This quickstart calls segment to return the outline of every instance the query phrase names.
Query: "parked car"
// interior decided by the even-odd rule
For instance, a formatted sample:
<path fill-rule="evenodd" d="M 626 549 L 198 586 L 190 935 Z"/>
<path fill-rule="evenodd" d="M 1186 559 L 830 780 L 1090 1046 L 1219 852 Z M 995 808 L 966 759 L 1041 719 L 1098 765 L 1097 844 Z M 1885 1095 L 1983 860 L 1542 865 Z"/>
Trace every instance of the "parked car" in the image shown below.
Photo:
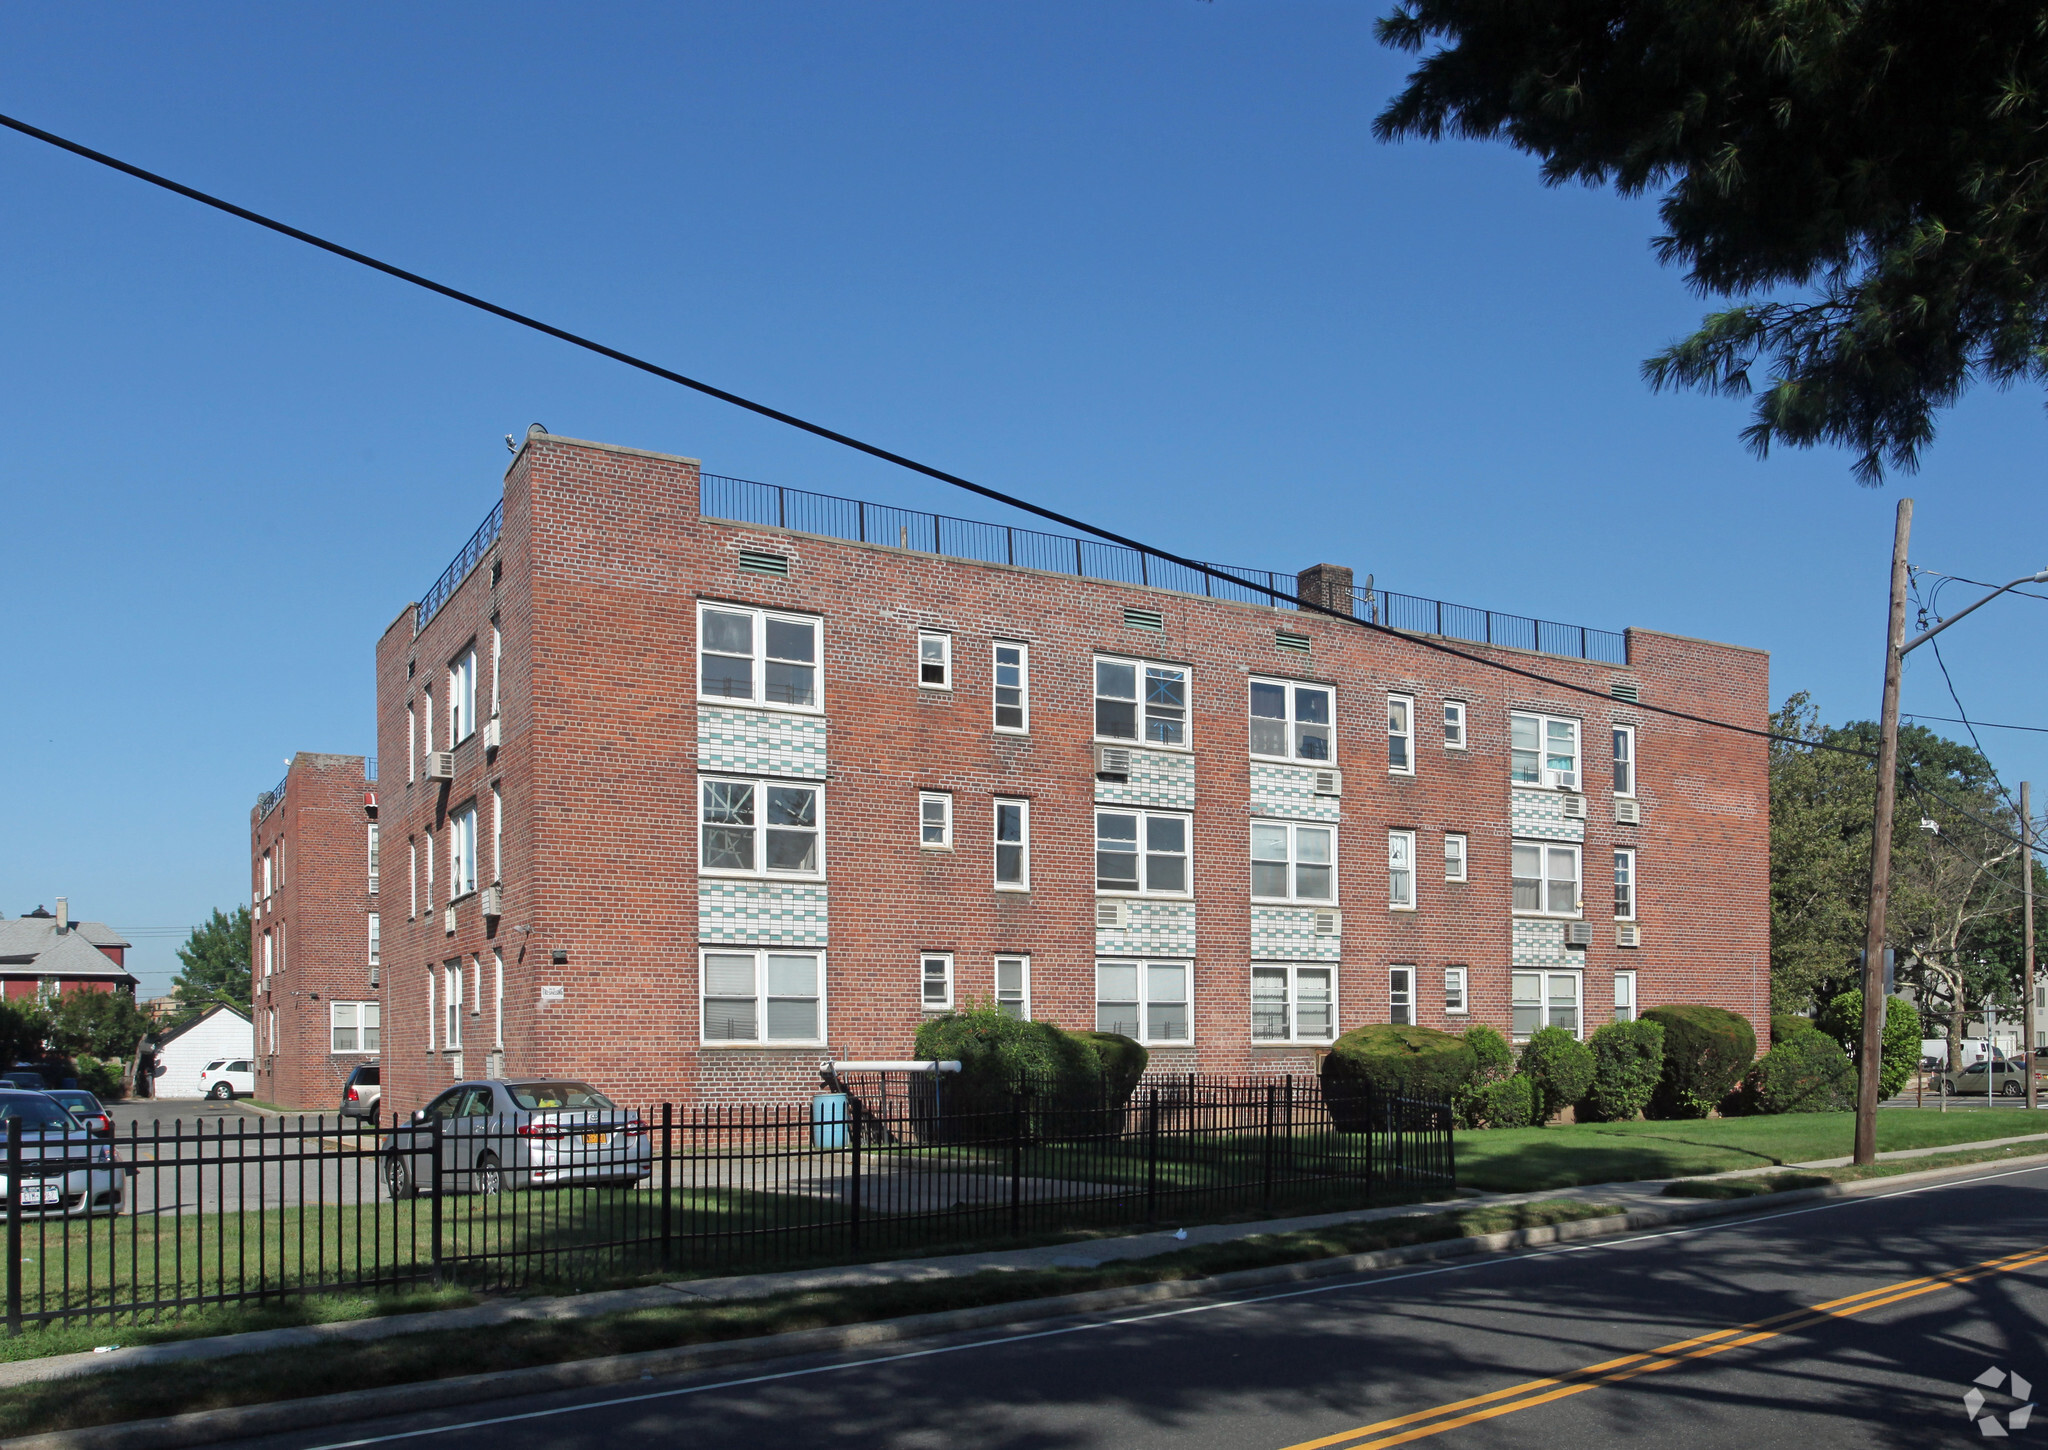
<path fill-rule="evenodd" d="M 254 1096 L 255 1080 L 252 1061 L 245 1059 L 223 1059 L 209 1063 L 201 1072 L 198 1083 L 201 1096 L 212 1099 L 232 1100 L 238 1096 Z"/>
<path fill-rule="evenodd" d="M 353 1069 L 345 1085 L 339 1112 L 345 1118 L 355 1118 L 375 1122 L 380 1102 L 380 1067 L 376 1064 L 361 1064 Z"/>
<path fill-rule="evenodd" d="M 113 1122 L 103 1105 L 92 1092 L 81 1089 L 51 1089 L 45 1094 L 68 1110 L 97 1136 L 110 1139 L 113 1134 Z"/>
<path fill-rule="evenodd" d="M 21 1120 L 21 1152 L 24 1166 L 20 1191 L 22 1213 L 33 1216 L 119 1214 L 123 1207 L 126 1174 L 117 1162 L 114 1144 L 100 1140 L 64 1107 L 45 1093 L 0 1088 L 0 1152 L 4 1152 L 8 1119 Z M 4 1157 L 0 1157 L 0 1204 L 14 1188 L 7 1178 Z"/>
<path fill-rule="evenodd" d="M 37 1070 L 19 1068 L 0 1075 L 0 1086 L 23 1091 L 38 1092 L 45 1091 L 48 1085 L 45 1077 Z"/>
<path fill-rule="evenodd" d="M 440 1180 L 444 1191 L 493 1194 L 510 1189 L 585 1184 L 629 1187 L 651 1174 L 649 1127 L 636 1111 L 621 1108 L 586 1083 L 570 1080 L 479 1080 L 457 1084 L 414 1113 L 409 1124 L 391 1130 L 383 1152 L 386 1189 L 394 1200 L 430 1190 L 434 1181 L 433 1144 L 437 1122 L 441 1145 Z"/>
<path fill-rule="evenodd" d="M 2031 1069 L 2037 1083 L 2048 1089 L 2048 1065 L 2030 1064 L 2024 1059 L 2001 1059 L 1989 1063 L 1981 1061 L 1973 1064 L 1960 1073 L 1945 1074 L 1939 1081 L 1938 1091 L 1944 1094 L 1970 1095 L 1994 1093 L 2007 1097 L 2022 1097 L 2026 1090 L 2026 1073 Z"/>

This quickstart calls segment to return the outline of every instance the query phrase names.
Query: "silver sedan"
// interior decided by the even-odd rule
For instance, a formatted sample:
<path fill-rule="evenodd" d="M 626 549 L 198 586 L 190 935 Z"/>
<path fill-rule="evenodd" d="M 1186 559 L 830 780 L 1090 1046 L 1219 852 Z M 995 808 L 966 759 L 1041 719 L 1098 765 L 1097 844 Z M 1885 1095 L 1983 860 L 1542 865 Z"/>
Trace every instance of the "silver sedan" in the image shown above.
<path fill-rule="evenodd" d="M 1944 1075 L 1937 1086 L 1942 1094 L 1977 1095 L 1992 1093 L 2011 1098 L 2024 1097 L 2026 1089 L 2027 1058 L 1999 1059 L 1995 1064 L 1980 1061 L 1959 1072 Z M 2037 1063 L 2032 1067 L 2037 1081 L 2048 1091 L 2048 1064 Z"/>
<path fill-rule="evenodd" d="M 0 1208 L 16 1188 L 7 1177 L 4 1153 L 11 1120 L 20 1120 L 22 1170 L 19 1197 L 22 1215 L 30 1217 L 112 1215 L 122 1212 L 126 1179 L 112 1143 L 98 1138 L 60 1103 L 43 1092 L 0 1090 Z"/>
<path fill-rule="evenodd" d="M 442 1191 L 492 1194 L 511 1189 L 579 1184 L 632 1186 L 652 1173 L 649 1126 L 637 1111 L 621 1108 L 589 1085 L 569 1079 L 477 1080 L 457 1084 L 414 1113 L 409 1123 L 389 1131 L 382 1155 L 386 1189 L 394 1200 L 433 1190 L 437 1180 Z M 439 1138 L 439 1174 L 435 1173 L 434 1144 Z"/>

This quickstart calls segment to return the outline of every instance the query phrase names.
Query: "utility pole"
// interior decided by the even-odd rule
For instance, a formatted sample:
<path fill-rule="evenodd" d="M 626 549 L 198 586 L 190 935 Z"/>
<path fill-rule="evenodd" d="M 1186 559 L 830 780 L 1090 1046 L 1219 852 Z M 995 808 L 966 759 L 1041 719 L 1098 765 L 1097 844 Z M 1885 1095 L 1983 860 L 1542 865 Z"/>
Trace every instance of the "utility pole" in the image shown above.
<path fill-rule="evenodd" d="M 1879 1098 L 1882 1036 L 1887 1006 L 1883 992 L 1883 963 L 1891 861 L 1901 676 L 1904 647 L 1908 578 L 1908 547 L 1914 500 L 1902 497 L 1897 507 L 1891 578 L 1869 896 L 1869 907 L 1862 983 L 1863 1013 L 1853 1162 L 1860 1165 L 1874 1163 L 1876 1114 Z"/>
<path fill-rule="evenodd" d="M 2030 783 L 2023 781 L 2020 786 L 2021 857 L 2023 877 L 2023 1038 L 2021 1059 L 2025 1078 L 2027 1108 L 2038 1109 L 2038 1088 L 2035 1076 L 2035 1049 L 2036 1017 L 2034 892 L 2033 883 L 2033 832 L 2031 810 Z"/>

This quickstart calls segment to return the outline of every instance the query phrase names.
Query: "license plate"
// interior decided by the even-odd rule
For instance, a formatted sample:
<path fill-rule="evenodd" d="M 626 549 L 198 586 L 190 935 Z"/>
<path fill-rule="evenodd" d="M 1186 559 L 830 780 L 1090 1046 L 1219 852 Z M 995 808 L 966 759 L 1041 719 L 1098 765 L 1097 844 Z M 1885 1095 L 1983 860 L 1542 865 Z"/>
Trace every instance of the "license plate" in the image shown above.
<path fill-rule="evenodd" d="M 22 1203 L 26 1206 L 39 1206 L 60 1201 L 62 1196 L 60 1185 L 41 1182 L 24 1182 L 22 1186 Z"/>
<path fill-rule="evenodd" d="M 607 1141 L 608 1135 L 603 1133 L 587 1133 L 582 1136 L 583 1143 L 587 1145 L 601 1145 Z"/>

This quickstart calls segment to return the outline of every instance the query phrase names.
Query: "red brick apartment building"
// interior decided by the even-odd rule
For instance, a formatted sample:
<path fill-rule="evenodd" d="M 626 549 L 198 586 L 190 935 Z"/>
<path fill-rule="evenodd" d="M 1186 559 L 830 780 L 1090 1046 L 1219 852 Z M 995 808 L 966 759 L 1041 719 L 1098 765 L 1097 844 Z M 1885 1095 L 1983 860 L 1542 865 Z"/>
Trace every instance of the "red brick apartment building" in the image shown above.
<path fill-rule="evenodd" d="M 381 1006 L 378 989 L 379 933 L 378 833 L 374 763 L 360 756 L 298 752 L 278 786 L 260 796 L 250 815 L 252 882 L 251 1018 L 255 1032 L 257 1099 L 287 1108 L 334 1111 L 344 1083 L 356 1064 L 378 1061 Z"/>
<path fill-rule="evenodd" d="M 905 1055 L 922 1014 L 977 1000 L 1074 1027 L 1101 1025 L 1144 1039 L 1160 1067 L 1307 1074 L 1334 1034 L 1367 1022 L 1589 1028 L 1664 1001 L 1714 1002 L 1766 1022 L 1767 765 L 1762 741 L 1651 712 L 1653 704 L 1760 728 L 1769 709 L 1766 654 L 1640 630 L 1608 635 L 1355 589 L 1348 569 L 1321 564 L 1298 577 L 1302 594 L 1419 632 L 1449 632 L 1467 653 L 1590 689 L 1581 694 L 1237 591 L 1121 549 L 704 476 L 695 460 L 533 433 L 511 463 L 501 503 L 422 604 L 401 610 L 376 649 L 386 882 L 382 1044 L 385 1108 L 405 1111 L 466 1074 L 574 1073 L 634 1102 L 790 1100 L 814 1088 L 821 1059 Z M 321 1019 L 293 998 L 289 1042 L 318 1043 Z M 364 996 L 360 939 L 348 995 Z M 304 945 L 284 981 L 326 950 Z"/>

